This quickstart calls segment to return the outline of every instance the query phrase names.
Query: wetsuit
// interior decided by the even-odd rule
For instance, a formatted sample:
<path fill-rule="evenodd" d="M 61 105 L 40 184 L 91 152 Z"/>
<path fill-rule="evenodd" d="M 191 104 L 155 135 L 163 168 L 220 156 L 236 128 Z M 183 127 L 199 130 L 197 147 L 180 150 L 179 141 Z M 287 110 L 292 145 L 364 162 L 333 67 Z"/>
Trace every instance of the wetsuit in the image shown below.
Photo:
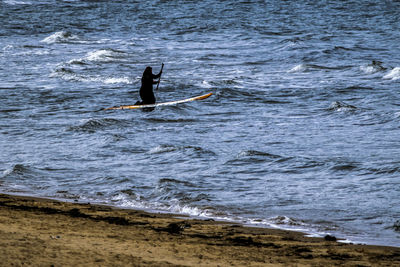
<path fill-rule="evenodd" d="M 159 74 L 155 75 L 152 73 L 152 69 L 151 67 L 147 67 L 144 72 L 141 81 L 142 82 L 140 90 L 140 96 L 142 100 L 141 104 L 155 104 L 156 100 L 153 91 L 153 84 L 157 84 L 159 82 L 153 80 L 156 79 L 160 77 L 162 72 L 161 70 Z"/>

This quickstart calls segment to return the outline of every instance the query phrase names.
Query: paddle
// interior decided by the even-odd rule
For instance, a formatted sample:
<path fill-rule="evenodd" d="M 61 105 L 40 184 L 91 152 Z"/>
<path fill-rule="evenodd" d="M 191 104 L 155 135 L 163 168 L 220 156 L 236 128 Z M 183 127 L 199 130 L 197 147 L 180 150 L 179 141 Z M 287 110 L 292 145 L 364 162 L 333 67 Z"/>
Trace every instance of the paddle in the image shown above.
<path fill-rule="evenodd" d="M 157 90 L 158 90 L 161 78 L 161 74 L 163 73 L 161 73 L 159 79 L 156 89 Z M 164 63 L 162 63 L 161 71 L 160 72 L 162 72 L 164 65 Z"/>

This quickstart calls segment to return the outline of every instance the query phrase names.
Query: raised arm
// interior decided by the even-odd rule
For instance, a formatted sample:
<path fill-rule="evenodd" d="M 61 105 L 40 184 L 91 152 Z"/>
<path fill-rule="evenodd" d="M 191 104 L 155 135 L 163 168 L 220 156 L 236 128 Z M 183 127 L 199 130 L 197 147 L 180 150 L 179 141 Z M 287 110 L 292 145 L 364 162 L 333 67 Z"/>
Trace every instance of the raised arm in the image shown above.
<path fill-rule="evenodd" d="M 153 79 L 156 79 L 160 77 L 162 73 L 164 65 L 162 62 L 162 66 L 160 71 L 157 75 L 153 75 Z"/>

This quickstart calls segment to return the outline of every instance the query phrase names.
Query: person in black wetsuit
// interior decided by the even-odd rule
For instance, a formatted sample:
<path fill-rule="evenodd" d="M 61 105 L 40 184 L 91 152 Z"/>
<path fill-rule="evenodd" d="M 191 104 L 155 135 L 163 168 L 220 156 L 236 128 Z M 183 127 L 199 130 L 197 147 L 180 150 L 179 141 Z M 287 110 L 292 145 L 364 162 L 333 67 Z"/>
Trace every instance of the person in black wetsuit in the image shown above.
<path fill-rule="evenodd" d="M 155 104 L 156 101 L 153 90 L 153 84 L 156 84 L 160 81 L 155 81 L 155 79 L 159 79 L 162 73 L 162 68 L 160 71 L 156 76 L 152 72 L 152 68 L 150 67 L 146 67 L 141 80 L 140 96 L 142 100 L 143 101 L 139 101 L 135 104 L 139 105 L 154 104 Z"/>

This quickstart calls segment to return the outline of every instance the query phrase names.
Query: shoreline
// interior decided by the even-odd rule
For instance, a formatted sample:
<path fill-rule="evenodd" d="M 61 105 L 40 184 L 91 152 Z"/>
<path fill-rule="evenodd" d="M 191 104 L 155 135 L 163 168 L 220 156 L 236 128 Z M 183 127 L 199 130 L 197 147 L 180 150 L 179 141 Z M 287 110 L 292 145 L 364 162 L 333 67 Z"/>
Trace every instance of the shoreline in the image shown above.
<path fill-rule="evenodd" d="M 400 248 L 394 247 L 340 243 L 336 239 L 308 237 L 304 233 L 285 230 L 244 226 L 234 222 L 203 220 L 174 214 L 152 213 L 142 210 L 124 209 L 104 205 L 76 203 L 50 199 L 6 194 L 0 193 L 0 245 L 3 250 L 0 259 L 5 266 L 39 265 L 68 266 L 74 265 L 97 266 L 284 266 L 292 265 L 299 266 L 400 266 Z"/>

